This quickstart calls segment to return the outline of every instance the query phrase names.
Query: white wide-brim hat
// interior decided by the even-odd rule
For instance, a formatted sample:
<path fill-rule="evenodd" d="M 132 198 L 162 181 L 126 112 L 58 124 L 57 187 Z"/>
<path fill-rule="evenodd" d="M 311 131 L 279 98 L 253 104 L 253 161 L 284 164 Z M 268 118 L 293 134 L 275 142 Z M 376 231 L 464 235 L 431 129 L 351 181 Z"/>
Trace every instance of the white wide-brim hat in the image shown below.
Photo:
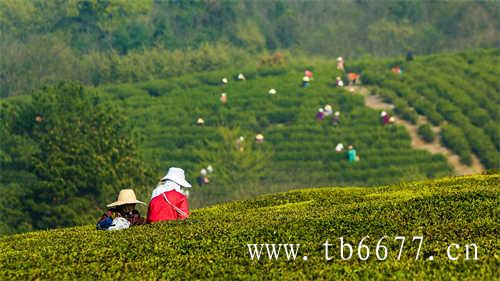
<path fill-rule="evenodd" d="M 144 202 L 138 201 L 134 192 L 132 189 L 124 189 L 120 191 L 118 196 L 117 201 L 107 205 L 107 207 L 112 207 L 124 205 L 129 204 L 142 204 L 146 205 Z"/>
<path fill-rule="evenodd" d="M 184 170 L 180 168 L 172 167 L 168 170 L 167 174 L 160 180 L 170 180 L 184 187 L 192 187 L 190 183 L 186 181 L 185 176 Z"/>

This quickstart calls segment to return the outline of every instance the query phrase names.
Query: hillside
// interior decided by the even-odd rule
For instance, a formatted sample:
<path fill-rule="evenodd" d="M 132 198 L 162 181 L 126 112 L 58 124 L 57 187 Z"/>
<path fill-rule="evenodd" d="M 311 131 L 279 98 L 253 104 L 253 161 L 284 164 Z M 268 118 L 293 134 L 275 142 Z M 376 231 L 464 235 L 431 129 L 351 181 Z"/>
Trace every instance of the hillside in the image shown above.
<path fill-rule="evenodd" d="M 0 223 L 0 234 L 85 224 L 100 213 L 103 206 L 123 187 L 133 187 L 140 200 L 147 201 L 154 185 L 170 166 L 183 167 L 194 186 L 190 196 L 191 207 L 200 207 L 226 201 L 250 198 L 260 194 L 290 190 L 297 187 L 338 186 L 369 186 L 435 178 L 457 174 L 476 174 L 485 169 L 498 168 L 498 138 L 500 126 L 498 122 L 498 86 L 494 77 L 499 76 L 497 49 L 479 49 L 473 51 L 417 57 L 411 63 L 400 58 L 347 60 L 347 71 L 361 73 L 362 86 L 338 88 L 334 86 L 335 77 L 346 75 L 336 69 L 336 61 L 313 58 L 307 61 L 291 62 L 285 53 L 269 55 L 261 66 L 235 67 L 137 83 L 109 84 L 94 88 L 71 82 L 62 87 L 49 86 L 31 95 L 18 96 L 0 100 L 0 118 L 6 121 L 0 124 L 0 164 L 2 171 L 0 179 L 0 211 L 8 218 Z M 340 113 L 340 125 L 334 126 L 331 116 L 320 122 L 314 117 L 319 109 L 327 104 Z M 338 153 L 334 150 L 338 143 L 354 145 L 360 158 L 359 162 L 348 162 L 345 151 Z M 380 117 L 381 108 L 397 115 L 396 126 L 381 126 Z M 200 187 L 196 179 L 202 169 L 209 165 L 214 168 L 208 185 Z M 305 69 L 313 70 L 313 79 L 307 88 L 300 86 Z M 236 141 L 240 136 L 244 137 L 243 151 L 237 150 Z M 58 213 L 61 208 L 68 215 L 62 220 L 50 214 Z M 403 74 L 395 74 L 390 71 L 393 66 L 402 66 Z M 264 134 L 264 143 L 255 143 L 256 134 Z M 435 139 L 428 145 L 423 138 L 430 134 Z M 227 93 L 227 103 L 223 104 L 220 100 L 221 93 Z M 203 126 L 195 125 L 198 118 L 206 120 Z M 246 81 L 237 81 L 240 72 L 246 76 Z M 35 121 L 38 115 L 45 117 L 44 122 Z M 273 95 L 267 94 L 272 87 L 278 92 Z M 426 125 L 428 130 L 424 136 L 420 131 Z M 434 73 L 428 80 L 422 73 Z M 227 84 L 222 83 L 223 76 L 229 79 Z M 122 161 L 135 164 L 116 165 Z M 445 65 L 454 65 L 453 69 L 445 69 Z"/>
<path fill-rule="evenodd" d="M 186 1 L 70 0 L 66 1 L 52 0 L 2 0 L 0 4 L 0 59 L 0 97 L 24 94 L 49 82 L 63 80 L 75 80 L 94 85 L 117 82 L 135 82 L 147 79 L 160 79 L 198 71 L 212 70 L 235 65 L 247 65 L 255 62 L 254 57 L 271 51 L 282 50 L 293 52 L 295 56 L 341 56 L 351 59 L 369 54 L 383 57 L 399 55 L 411 51 L 419 55 L 446 51 L 499 46 L 498 31 L 498 1 L 364 1 L 310 1 L 304 0 L 286 1 L 280 0 L 258 1 L 234 0 Z"/>
<path fill-rule="evenodd" d="M 272 191 L 283 191 L 295 186 L 346 185 L 371 185 L 438 177 L 454 173 L 442 153 L 432 154 L 423 149 L 414 150 L 406 127 L 380 126 L 379 111 L 365 107 L 363 97 L 333 86 L 335 77 L 345 75 L 335 68 L 335 62 L 321 59 L 304 65 L 291 65 L 206 72 L 169 79 L 130 84 L 115 84 L 102 87 L 114 102 L 123 106 L 142 139 L 140 146 L 148 163 L 156 163 L 162 168 L 176 165 L 186 168 L 191 178 L 195 178 L 203 167 L 211 164 L 216 169 L 212 183 L 192 193 L 195 206 Z M 499 76 L 497 49 L 416 57 L 411 63 L 399 58 L 382 60 L 368 59 L 348 62 L 346 70 L 361 73 L 362 85 L 396 107 L 388 112 L 414 124 L 423 117 L 435 130 L 437 144 L 447 146 L 454 155 L 447 153 L 448 157 L 460 158 L 466 167 L 471 165 L 471 155 L 476 155 L 487 169 L 498 168 L 498 147 L 500 126 L 497 121 L 500 102 L 497 97 L 498 85 L 494 77 Z M 331 117 L 320 123 L 314 118 L 317 110 L 327 104 L 332 105 L 333 110 L 341 113 L 341 126 L 332 126 Z M 362 161 L 353 164 L 346 161 L 344 153 L 335 153 L 336 143 L 354 144 Z M 314 77 L 310 87 L 302 88 L 300 84 L 304 69 L 313 69 Z M 247 139 L 246 153 L 236 153 L 232 144 L 241 135 Z M 260 132 L 265 138 L 264 144 L 253 144 L 253 137 Z M 228 101 L 225 105 L 219 101 L 220 93 L 227 93 Z M 404 72 L 397 75 L 391 72 L 393 66 L 400 66 Z M 246 81 L 239 81 L 235 78 L 240 71 L 246 75 Z M 205 121 L 204 127 L 196 126 L 196 119 L 202 117 Z M 266 94 L 272 87 L 278 91 L 276 95 Z M 228 85 L 221 82 L 223 77 L 229 78 Z M 477 169 L 460 169 L 471 172 Z"/>
<path fill-rule="evenodd" d="M 470 51 L 453 54 L 437 54 L 430 56 L 422 57 L 412 61 L 396 60 L 381 60 L 365 61 L 355 66 L 362 71 L 363 80 L 366 85 L 371 86 L 372 94 L 380 96 L 384 101 L 395 105 L 394 112 L 404 119 L 418 125 L 429 124 L 440 135 L 442 143 L 457 154 L 462 162 L 468 165 L 472 163 L 472 155 L 476 155 L 486 168 L 498 168 L 499 164 L 500 136 L 499 114 L 500 102 L 500 85 L 498 81 L 500 74 L 500 68 L 499 49 Z M 399 66 L 403 73 L 395 74 L 391 69 Z"/>
<path fill-rule="evenodd" d="M 141 279 L 245 279 L 260 280 L 281 278 L 299 280 L 367 280 L 493 280 L 499 278 L 498 272 L 500 243 L 498 237 L 499 174 L 452 178 L 372 188 L 321 188 L 300 190 L 262 196 L 254 200 L 240 201 L 195 210 L 188 221 L 151 225 L 115 232 L 100 232 L 89 226 L 34 232 L 0 238 L 0 280 L 42 279 L 47 280 L 70 279 L 136 280 Z M 300 244 L 297 259 L 288 261 L 283 257 L 273 260 L 265 259 L 251 261 L 247 243 L 287 243 Z M 344 237 L 344 242 L 353 244 L 354 254 L 350 260 L 344 262 L 339 255 L 339 237 Z M 356 245 L 367 235 L 371 236 L 363 242 L 369 246 L 371 255 L 367 261 L 359 260 Z M 389 236 L 380 244 L 387 247 L 387 260 L 376 261 L 376 243 L 384 236 Z M 478 248 L 478 260 L 465 260 L 465 244 L 476 244 Z M 460 248 L 451 250 L 451 257 L 461 256 L 454 262 L 447 258 L 446 249 L 453 243 L 460 244 Z M 419 259 L 415 260 L 419 241 L 411 242 L 413 236 L 424 236 Z M 397 258 L 401 243 L 394 240 L 395 236 L 405 236 L 406 240 L 399 262 Z M 325 240 L 334 245 L 329 248 L 332 260 L 326 262 L 324 246 Z M 385 251 L 381 250 L 377 253 L 383 259 Z M 361 257 L 367 253 L 362 249 Z"/>
<path fill-rule="evenodd" d="M 379 118 L 380 112 L 364 106 L 363 97 L 354 95 L 345 89 L 335 88 L 333 83 L 336 76 L 343 76 L 330 61 L 321 61 L 313 65 L 269 67 L 199 73 L 176 78 L 131 84 L 115 84 L 102 87 L 103 91 L 109 93 L 113 102 L 122 106 L 141 139 L 140 147 L 147 163 L 157 163 L 161 170 L 171 166 L 178 166 L 186 169 L 190 178 L 194 179 L 202 168 L 211 165 L 215 168 L 211 184 L 193 190 L 193 198 L 195 206 L 205 205 L 223 200 L 246 198 L 250 195 L 287 190 L 293 187 L 331 185 L 372 185 L 439 177 L 452 174 L 453 170 L 442 155 L 432 155 L 426 151 L 411 149 L 409 133 L 401 126 L 381 126 Z M 319 123 L 315 118 L 318 108 L 330 104 L 334 110 L 342 113 L 340 126 L 333 126 L 331 116 Z M 348 163 L 345 152 L 336 154 L 335 147 L 338 143 L 353 144 L 361 158 L 360 162 Z M 300 87 L 304 69 L 312 69 L 315 77 L 308 88 Z M 239 136 L 244 136 L 246 145 L 243 153 L 237 152 L 233 144 Z M 256 144 L 253 137 L 260 132 L 265 136 L 264 144 Z M 219 101 L 220 93 L 227 93 L 228 100 L 225 105 Z M 246 81 L 236 81 L 239 70 L 246 75 Z M 204 118 L 205 126 L 197 126 L 196 118 Z M 267 93 L 272 87 L 278 91 L 274 96 Z M 229 83 L 224 84 L 220 81 L 224 77 L 229 78 Z"/>

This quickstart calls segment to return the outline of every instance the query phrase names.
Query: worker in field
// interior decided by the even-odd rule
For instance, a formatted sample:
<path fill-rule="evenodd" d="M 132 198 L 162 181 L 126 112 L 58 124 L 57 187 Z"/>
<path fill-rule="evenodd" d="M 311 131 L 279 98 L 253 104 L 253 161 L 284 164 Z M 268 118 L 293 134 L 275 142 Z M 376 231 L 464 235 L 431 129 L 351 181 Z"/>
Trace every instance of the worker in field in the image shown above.
<path fill-rule="evenodd" d="M 311 80 L 313 80 L 313 72 L 309 70 L 305 70 L 305 77 L 307 77 Z"/>
<path fill-rule="evenodd" d="M 263 134 L 257 134 L 255 138 L 256 143 L 262 143 L 264 142 L 264 138 Z"/>
<path fill-rule="evenodd" d="M 398 66 L 394 67 L 390 70 L 395 74 L 402 74 L 403 72 L 403 70 Z"/>
<path fill-rule="evenodd" d="M 221 104 L 222 103 L 224 104 L 227 103 L 227 95 L 226 93 L 222 93 L 220 97 Z"/>
<path fill-rule="evenodd" d="M 380 115 L 382 125 L 386 125 L 389 124 L 390 119 L 391 117 L 386 111 L 382 111 Z"/>
<path fill-rule="evenodd" d="M 131 189 L 124 189 L 119 192 L 117 201 L 107 205 L 108 209 L 100 218 L 95 227 L 99 230 L 115 230 L 129 228 L 130 226 L 143 225 L 146 221 L 135 208 L 137 204 L 145 204 L 137 199 L 133 190 Z"/>
<path fill-rule="evenodd" d="M 304 76 L 302 80 L 302 87 L 306 88 L 307 87 L 310 85 L 310 78 L 306 76 Z"/>
<path fill-rule="evenodd" d="M 355 73 L 351 73 L 353 72 L 347 74 L 347 75 L 349 83 L 349 86 L 354 86 L 358 84 L 359 84 L 360 75 Z"/>
<path fill-rule="evenodd" d="M 336 126 L 338 126 L 340 123 L 340 112 L 338 111 L 337 110 L 334 114 L 333 118 L 332 119 L 332 124 Z"/>
<path fill-rule="evenodd" d="M 353 145 L 349 145 L 348 148 L 347 154 L 347 158 L 349 162 L 355 162 L 360 160 L 359 156 L 357 154 L 356 150 L 355 150 Z"/>
<path fill-rule="evenodd" d="M 336 77 L 336 81 L 335 83 L 336 87 L 343 87 L 344 85 L 343 80 L 338 76 Z"/>
<path fill-rule="evenodd" d="M 198 118 L 196 122 L 196 123 L 198 126 L 202 126 L 206 123 L 205 122 L 202 118 Z"/>
<path fill-rule="evenodd" d="M 341 153 L 344 149 L 344 145 L 342 143 L 338 143 L 335 148 L 336 153 Z"/>
<path fill-rule="evenodd" d="M 209 183 L 210 181 L 208 177 L 208 171 L 205 169 L 201 169 L 200 174 L 197 179 L 197 181 L 200 187 L 201 187 Z"/>
<path fill-rule="evenodd" d="M 147 223 L 153 223 L 161 221 L 170 220 L 185 219 L 189 217 L 188 197 L 191 184 L 186 180 L 184 170 L 180 168 L 171 167 L 166 174 L 160 181 L 156 188 L 153 190 L 151 200 L 149 204 L 147 219 Z"/>
<path fill-rule="evenodd" d="M 212 171 L 214 171 L 212 166 L 210 165 L 208 165 L 206 169 L 209 174 L 210 172 L 210 174 L 214 172 Z"/>
<path fill-rule="evenodd" d="M 37 123 L 41 123 L 43 120 L 43 116 L 39 114 L 38 113 L 35 117 L 35 122 Z"/>
<path fill-rule="evenodd" d="M 236 140 L 235 145 L 236 143 L 236 147 L 239 152 L 243 152 L 244 150 L 244 142 L 245 138 L 242 136 L 241 136 Z"/>
<path fill-rule="evenodd" d="M 333 110 L 331 106 L 332 105 L 326 104 L 328 105 L 325 105 L 324 109 L 324 113 L 325 117 L 327 117 L 333 114 Z"/>
<path fill-rule="evenodd" d="M 344 61 L 342 57 L 338 57 L 337 60 L 337 70 L 344 71 Z"/>
<path fill-rule="evenodd" d="M 276 89 L 273 88 L 269 90 L 268 93 L 268 94 L 273 95 L 275 95 L 277 93 Z"/>
<path fill-rule="evenodd" d="M 223 85 L 227 84 L 228 83 L 228 79 L 224 77 L 223 79 L 222 77 L 222 81 Z"/>
<path fill-rule="evenodd" d="M 323 108 L 319 108 L 317 113 L 316 115 L 316 119 L 319 121 L 323 121 L 325 117 L 324 110 Z"/>
<path fill-rule="evenodd" d="M 406 55 L 406 61 L 413 61 L 414 57 L 413 53 L 410 51 L 408 51 Z"/>
<path fill-rule="evenodd" d="M 237 78 L 239 81 L 243 81 L 246 80 L 245 76 L 241 73 L 239 73 L 237 77 Z"/>

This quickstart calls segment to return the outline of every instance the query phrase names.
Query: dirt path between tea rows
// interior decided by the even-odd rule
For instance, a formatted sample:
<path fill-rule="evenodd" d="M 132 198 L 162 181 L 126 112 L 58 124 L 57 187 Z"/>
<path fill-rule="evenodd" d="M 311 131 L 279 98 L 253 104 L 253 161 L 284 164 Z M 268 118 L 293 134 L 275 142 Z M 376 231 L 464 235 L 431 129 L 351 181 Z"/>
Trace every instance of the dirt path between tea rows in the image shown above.
<path fill-rule="evenodd" d="M 471 166 L 468 166 L 460 162 L 459 157 L 450 150 L 442 145 L 441 144 L 440 134 L 441 128 L 437 126 L 432 126 L 427 120 L 425 116 L 420 115 L 415 125 L 405 120 L 396 117 L 396 123 L 405 127 L 409 133 L 411 138 L 411 146 L 416 149 L 425 149 L 433 154 L 440 153 L 446 156 L 450 165 L 454 167 L 456 175 L 466 175 L 477 174 L 483 172 L 484 168 L 478 159 L 475 154 L 471 154 L 472 160 Z M 395 107 L 391 104 L 388 104 L 381 100 L 379 96 L 373 95 L 370 94 L 368 88 L 357 86 L 352 87 L 347 87 L 348 91 L 364 96 L 366 106 L 376 110 L 389 110 Z M 436 135 L 435 139 L 432 143 L 428 143 L 421 139 L 417 132 L 418 126 L 426 123 L 430 124 L 432 129 Z"/>

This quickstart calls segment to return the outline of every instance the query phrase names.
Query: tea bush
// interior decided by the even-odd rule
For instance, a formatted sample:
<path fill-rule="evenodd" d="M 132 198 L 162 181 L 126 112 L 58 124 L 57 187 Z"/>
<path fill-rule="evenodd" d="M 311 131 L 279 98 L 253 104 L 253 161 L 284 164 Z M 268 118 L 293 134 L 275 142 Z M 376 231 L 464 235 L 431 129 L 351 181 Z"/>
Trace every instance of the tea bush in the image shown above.
<path fill-rule="evenodd" d="M 460 177 L 371 188 L 314 188 L 264 195 L 253 200 L 239 201 L 194 210 L 188 220 L 162 223 L 109 232 L 95 230 L 94 225 L 28 233 L 0 238 L 0 280 L 88 280 L 156 280 L 160 279 L 181 280 L 261 280 L 280 279 L 313 280 L 495 280 L 498 276 L 498 250 L 500 246 L 498 237 L 499 174 L 491 175 Z M 283 255 L 275 261 L 266 257 L 259 260 L 250 260 L 247 243 L 287 243 L 300 244 L 297 259 L 288 261 Z M 345 262 L 339 258 L 339 236 L 354 247 L 354 256 Z M 359 241 L 368 234 L 367 244 L 370 249 L 370 257 L 362 262 L 356 254 Z M 382 243 L 387 247 L 387 260 L 377 261 L 374 251 L 377 241 L 384 236 L 390 237 Z M 465 260 L 464 245 L 472 243 L 478 246 L 478 260 Z M 452 261 L 447 258 L 446 250 L 451 243 L 460 244 L 461 248 L 452 254 L 461 253 L 460 260 Z M 405 236 L 406 240 L 400 260 L 396 260 L 401 242 L 393 242 L 394 236 Z M 419 241 L 411 242 L 412 236 L 424 236 L 419 259 L 415 259 Z M 326 262 L 324 245 L 327 239 L 332 245 L 328 251 L 333 260 Z"/>
<path fill-rule="evenodd" d="M 248 142 L 254 142 L 255 134 L 262 133 L 266 140 L 260 147 L 273 153 L 265 162 L 259 185 L 247 182 L 253 175 L 238 177 L 238 183 L 223 180 L 229 178 L 217 174 L 217 170 L 223 171 L 228 169 L 229 163 L 217 168 L 210 185 L 199 189 L 196 185 L 192 193 L 193 206 L 202 206 L 224 200 L 244 198 L 271 190 L 287 190 L 292 186 L 303 186 L 336 184 L 349 185 L 383 184 L 400 181 L 401 177 L 412 180 L 448 175 L 453 172 L 444 158 L 435 158 L 429 153 L 417 152 L 411 149 L 408 133 L 401 127 L 384 127 L 380 124 L 378 112 L 365 107 L 363 97 L 331 86 L 339 74 L 335 64 L 320 63 L 308 68 L 314 70 L 314 77 L 309 88 L 301 88 L 301 83 L 305 67 L 295 65 L 284 67 L 263 66 L 256 69 L 229 69 L 197 73 L 174 78 L 131 84 L 109 86 L 102 89 L 108 97 L 124 107 L 142 140 L 140 147 L 148 163 L 157 163 L 164 171 L 170 166 L 185 167 L 189 180 L 196 178 L 200 169 L 210 164 L 208 159 L 213 159 L 218 153 L 207 144 L 224 141 L 217 128 L 238 129 Z M 341 113 L 340 126 L 333 126 L 331 116 L 319 123 L 315 118 L 317 109 L 330 103 L 334 110 Z M 335 146 L 341 142 L 345 145 L 354 144 L 362 160 L 359 164 L 348 163 L 344 153 L 335 153 Z M 398 97 L 407 118 L 415 122 L 417 115 L 405 102 L 404 98 Z M 134 87 L 140 91 L 148 91 L 149 95 L 134 93 L 127 98 L 116 89 Z M 219 100 L 221 93 L 227 93 L 228 101 L 223 105 Z M 239 81 L 235 78 L 240 71 L 247 77 L 247 81 Z M 199 117 L 204 118 L 205 124 L 202 128 L 194 124 Z M 267 94 L 272 87 L 278 91 L 276 95 Z M 222 83 L 223 76 L 229 79 L 227 84 Z M 425 165 L 437 161 L 435 166 Z M 412 160 L 420 154 L 419 161 Z"/>
<path fill-rule="evenodd" d="M 439 54 L 423 57 L 417 57 L 414 61 L 401 63 L 397 60 L 375 60 L 368 66 L 364 61 L 358 64 L 367 66 L 363 67 L 362 77 L 365 84 L 376 87 L 376 91 L 386 100 L 396 105 L 395 112 L 403 118 L 412 122 L 417 119 L 406 106 L 407 104 L 420 114 L 425 115 L 433 125 L 439 125 L 446 121 L 462 131 L 468 144 L 454 145 L 452 149 L 466 162 L 470 153 L 476 154 L 486 168 L 498 168 L 498 142 L 494 132 L 500 129 L 499 116 L 500 99 L 498 97 L 499 84 L 497 79 L 500 75 L 498 49 L 478 50 L 449 54 Z M 391 67 L 398 65 L 403 68 L 403 73 L 398 75 L 391 72 Z M 469 149 L 469 151 L 459 151 L 459 149 Z M 479 133 L 479 140 L 475 140 Z M 490 136 L 485 138 L 484 134 Z"/>
<path fill-rule="evenodd" d="M 424 141 L 429 142 L 429 143 L 434 141 L 435 137 L 435 135 L 431 128 L 429 124 L 423 124 L 418 127 L 418 133 L 422 138 Z"/>

